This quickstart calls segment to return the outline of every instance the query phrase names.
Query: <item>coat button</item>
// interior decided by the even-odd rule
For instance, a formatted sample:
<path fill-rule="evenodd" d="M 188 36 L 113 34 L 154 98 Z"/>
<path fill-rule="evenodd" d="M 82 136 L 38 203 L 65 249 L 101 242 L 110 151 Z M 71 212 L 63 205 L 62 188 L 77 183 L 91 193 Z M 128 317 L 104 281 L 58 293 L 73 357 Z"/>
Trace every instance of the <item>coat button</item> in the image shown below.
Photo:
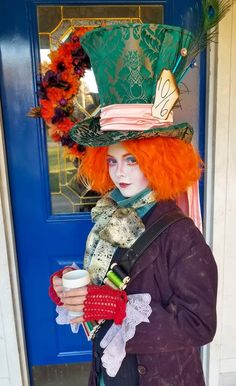
<path fill-rule="evenodd" d="M 99 357 L 99 353 L 98 352 L 94 352 L 94 357 L 97 358 Z"/>
<path fill-rule="evenodd" d="M 139 365 L 137 369 L 138 369 L 138 373 L 141 375 L 142 375 L 146 374 L 147 371 L 145 367 L 141 365 Z"/>

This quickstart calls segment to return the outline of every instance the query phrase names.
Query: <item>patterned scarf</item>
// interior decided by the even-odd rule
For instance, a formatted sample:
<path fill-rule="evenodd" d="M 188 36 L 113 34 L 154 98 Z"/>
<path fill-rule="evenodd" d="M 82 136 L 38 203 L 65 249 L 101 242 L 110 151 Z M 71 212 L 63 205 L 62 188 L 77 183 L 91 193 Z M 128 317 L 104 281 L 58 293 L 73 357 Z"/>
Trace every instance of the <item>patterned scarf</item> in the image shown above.
<path fill-rule="evenodd" d="M 124 198 L 121 194 L 118 189 L 113 190 L 98 201 L 95 207 L 91 210 L 92 219 L 95 224 L 88 236 L 86 246 L 84 261 L 84 268 L 89 271 L 91 279 L 93 284 L 101 285 L 108 269 L 112 258 L 117 248 L 130 248 L 145 230 L 145 227 L 141 219 L 156 203 L 153 192 L 148 188 L 133 197 L 129 198 Z"/>

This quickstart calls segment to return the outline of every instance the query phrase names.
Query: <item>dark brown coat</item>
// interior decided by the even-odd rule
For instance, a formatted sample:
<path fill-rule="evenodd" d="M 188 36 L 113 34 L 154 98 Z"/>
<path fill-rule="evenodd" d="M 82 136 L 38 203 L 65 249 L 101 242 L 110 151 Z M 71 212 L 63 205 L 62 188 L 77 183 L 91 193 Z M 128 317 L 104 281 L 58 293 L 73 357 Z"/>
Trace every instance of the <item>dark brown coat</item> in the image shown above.
<path fill-rule="evenodd" d="M 150 293 L 152 297 L 150 323 L 142 323 L 137 328 L 134 338 L 127 342 L 126 348 L 127 354 L 137 354 L 137 368 L 139 375 L 139 386 L 203 386 L 204 384 L 199 352 L 199 347 L 209 343 L 214 337 L 216 326 L 216 303 L 217 281 L 217 268 L 212 254 L 203 237 L 191 220 L 187 218 L 172 225 L 156 240 L 152 244 L 138 260 L 132 270 L 132 279 L 127 289 L 128 294 L 137 293 Z M 158 203 L 147 219 L 146 226 L 150 225 L 161 215 L 176 207 L 173 201 Z M 94 386 L 94 384 L 91 376 L 90 386 Z"/>

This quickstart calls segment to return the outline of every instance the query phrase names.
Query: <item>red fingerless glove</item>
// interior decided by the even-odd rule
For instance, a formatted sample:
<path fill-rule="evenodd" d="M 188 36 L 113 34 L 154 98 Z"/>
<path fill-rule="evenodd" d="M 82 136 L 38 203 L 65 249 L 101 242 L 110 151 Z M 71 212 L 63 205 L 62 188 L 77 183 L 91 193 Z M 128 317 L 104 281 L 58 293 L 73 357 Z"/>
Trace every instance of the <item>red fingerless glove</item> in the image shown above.
<path fill-rule="evenodd" d="M 122 290 L 117 290 L 113 289 L 106 285 L 100 286 L 92 285 L 87 286 L 88 292 L 85 299 L 83 311 L 84 313 L 83 317 L 84 321 L 98 320 L 102 319 L 109 320 L 113 319 L 116 324 L 121 324 L 126 315 L 126 304 L 128 300 L 126 292 Z"/>
<path fill-rule="evenodd" d="M 67 268 L 71 268 L 73 270 L 75 269 L 71 267 L 64 267 L 63 269 L 59 270 L 50 276 L 50 284 L 48 292 L 49 296 L 51 299 L 55 304 L 60 306 L 63 305 L 60 298 L 58 297 L 56 292 L 53 287 L 53 277 L 55 276 L 59 276 L 57 277 L 62 278 L 63 274 L 63 271 Z"/>

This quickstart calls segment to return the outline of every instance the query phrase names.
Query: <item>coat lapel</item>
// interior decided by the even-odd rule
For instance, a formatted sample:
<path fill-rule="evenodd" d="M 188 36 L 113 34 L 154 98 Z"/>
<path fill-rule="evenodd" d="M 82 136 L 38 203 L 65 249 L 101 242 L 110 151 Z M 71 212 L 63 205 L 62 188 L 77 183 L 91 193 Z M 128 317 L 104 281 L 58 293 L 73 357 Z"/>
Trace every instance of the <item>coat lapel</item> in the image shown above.
<path fill-rule="evenodd" d="M 157 258 L 157 254 L 152 252 L 156 251 L 155 250 L 155 247 L 153 248 L 155 242 L 156 242 L 157 238 L 145 251 L 143 255 L 140 256 L 132 268 L 130 276 L 131 276 L 131 282 L 143 271 L 152 264 L 155 259 Z M 176 208 L 176 203 L 173 201 L 165 201 L 167 202 L 163 202 L 157 203 L 157 205 L 151 209 L 151 210 L 143 219 L 146 229 L 152 225 L 160 217 L 164 214 Z M 130 250 L 132 251 L 132 246 Z"/>

